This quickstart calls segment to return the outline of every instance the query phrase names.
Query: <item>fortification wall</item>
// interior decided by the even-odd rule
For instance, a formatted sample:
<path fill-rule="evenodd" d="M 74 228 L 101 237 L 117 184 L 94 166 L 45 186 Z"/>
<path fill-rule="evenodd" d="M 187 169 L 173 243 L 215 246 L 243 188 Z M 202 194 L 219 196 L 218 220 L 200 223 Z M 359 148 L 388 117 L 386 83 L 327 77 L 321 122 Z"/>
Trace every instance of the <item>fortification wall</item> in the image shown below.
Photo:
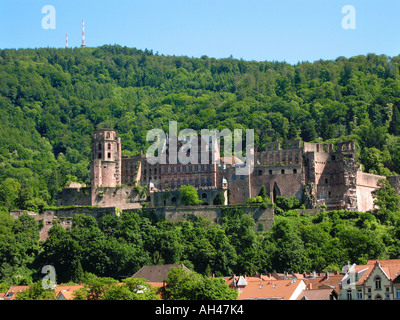
<path fill-rule="evenodd" d="M 374 200 L 372 196 L 372 192 L 378 188 L 377 182 L 381 179 L 385 179 L 385 177 L 383 176 L 365 173 L 359 170 L 357 173 L 357 200 L 358 210 L 363 212 L 371 210 L 374 208 Z"/>
<path fill-rule="evenodd" d="M 392 187 L 393 188 L 397 191 L 398 194 L 400 194 L 400 176 L 390 176 L 388 177 L 387 178 L 387 179 Z"/>
<path fill-rule="evenodd" d="M 91 206 L 108 207 L 118 207 L 121 209 L 132 209 L 141 207 L 140 202 L 140 198 L 138 194 L 134 189 L 134 187 L 98 187 L 92 189 L 91 198 Z"/>
<path fill-rule="evenodd" d="M 150 198 L 150 207 L 177 206 L 182 206 L 179 190 L 172 190 L 168 191 L 158 192 L 156 191 L 151 193 Z M 227 190 L 211 188 L 203 188 L 197 190 L 198 196 L 200 200 L 209 205 L 213 205 L 213 201 L 219 192 L 223 192 L 226 200 L 227 198 Z"/>
<path fill-rule="evenodd" d="M 170 221 L 181 221 L 190 220 L 194 217 L 199 217 L 218 223 L 222 217 L 221 206 L 187 206 L 185 207 L 167 207 L 143 209 L 146 210 L 151 210 L 157 217 L 161 217 L 165 218 Z M 272 229 L 274 221 L 274 215 L 273 208 L 264 209 L 260 207 L 252 206 L 243 206 L 244 214 L 250 214 L 254 219 L 256 224 L 255 226 L 255 230 L 259 230 L 261 225 L 263 230 L 268 231 Z"/>
<path fill-rule="evenodd" d="M 86 187 L 84 188 L 64 188 L 57 196 L 57 206 L 87 206 L 91 205 L 91 193 L 92 188 L 90 187 Z"/>

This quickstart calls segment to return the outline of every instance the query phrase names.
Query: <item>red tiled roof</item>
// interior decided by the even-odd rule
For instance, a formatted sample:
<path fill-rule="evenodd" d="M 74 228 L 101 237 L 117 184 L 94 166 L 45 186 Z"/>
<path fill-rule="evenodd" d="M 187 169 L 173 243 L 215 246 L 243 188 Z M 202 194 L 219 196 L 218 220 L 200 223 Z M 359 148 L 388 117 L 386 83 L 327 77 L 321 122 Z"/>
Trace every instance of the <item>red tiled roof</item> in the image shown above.
<path fill-rule="evenodd" d="M 337 294 L 341 293 L 340 292 L 340 288 L 339 285 L 342 279 L 343 279 L 343 275 L 340 274 L 334 275 L 329 274 L 328 278 L 327 279 L 326 275 L 318 277 L 312 278 L 304 278 L 303 280 L 307 286 L 309 288 L 313 290 L 316 289 L 325 289 L 329 288 L 334 289 Z"/>
<path fill-rule="evenodd" d="M 7 300 L 14 300 L 14 299 L 18 293 L 28 289 L 30 287 L 26 285 L 22 285 L 24 286 L 11 286 L 9 290 L 8 290 L 4 296 L 4 299 Z"/>
<path fill-rule="evenodd" d="M 303 290 L 303 292 L 301 293 L 297 299 L 298 300 L 330 300 L 330 297 L 332 293 L 333 289 L 317 289 L 313 290 Z"/>
<path fill-rule="evenodd" d="M 269 299 L 289 300 L 292 296 L 295 291 L 299 286 L 303 284 L 305 286 L 303 281 L 301 280 L 294 281 L 293 279 L 289 279 L 285 280 L 274 280 L 260 281 L 262 280 L 254 281 L 248 281 L 248 283 L 239 294 L 238 300 Z"/>

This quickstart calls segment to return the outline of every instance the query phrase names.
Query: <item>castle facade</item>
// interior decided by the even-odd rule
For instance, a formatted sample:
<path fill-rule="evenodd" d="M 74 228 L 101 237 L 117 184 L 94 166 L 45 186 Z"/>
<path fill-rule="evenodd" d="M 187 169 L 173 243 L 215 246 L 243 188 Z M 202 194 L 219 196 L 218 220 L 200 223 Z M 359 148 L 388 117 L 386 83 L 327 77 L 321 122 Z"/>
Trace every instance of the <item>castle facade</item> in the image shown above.
<path fill-rule="evenodd" d="M 211 159 L 219 156 L 219 146 L 205 150 L 198 148 L 198 159 L 209 159 L 209 163 L 202 161 L 197 164 L 188 163 L 184 164 L 171 160 L 168 143 L 164 146 L 162 151 L 166 156 L 166 163 L 150 164 L 143 153 L 132 157 L 121 156 L 121 141 L 114 129 L 100 129 L 93 132 L 92 149 L 90 199 L 84 198 L 79 201 L 89 205 L 106 207 L 117 206 L 124 208 L 138 208 L 143 199 L 132 190 L 136 185 L 147 186 L 150 193 L 150 206 L 157 207 L 179 204 L 179 188 L 183 185 L 192 185 L 198 190 L 199 198 L 208 204 L 212 204 L 217 194 L 223 192 L 227 200 L 229 191 L 229 204 L 237 205 L 244 204 L 247 199 L 258 195 L 262 186 L 266 187 L 267 193 L 273 201 L 279 196 L 296 197 L 306 206 L 311 207 L 324 204 L 330 209 L 340 209 L 366 211 L 373 209 L 372 191 L 376 190 L 378 181 L 386 177 L 363 172 L 357 161 L 355 141 L 342 142 L 336 145 L 325 143 L 307 143 L 299 140 L 287 141 L 282 144 L 275 142 L 267 143 L 264 151 L 254 153 L 254 170 L 248 175 L 236 175 L 236 167 L 245 164 L 236 157 L 228 158 L 220 157 L 220 161 L 215 163 Z M 70 195 L 65 197 L 61 204 L 70 205 L 77 200 L 76 191 L 69 191 Z M 399 191 L 400 181 L 397 177 L 388 177 L 389 182 Z M 198 141 L 199 147 L 203 138 L 199 136 Z M 177 147 L 181 146 L 178 140 Z"/>

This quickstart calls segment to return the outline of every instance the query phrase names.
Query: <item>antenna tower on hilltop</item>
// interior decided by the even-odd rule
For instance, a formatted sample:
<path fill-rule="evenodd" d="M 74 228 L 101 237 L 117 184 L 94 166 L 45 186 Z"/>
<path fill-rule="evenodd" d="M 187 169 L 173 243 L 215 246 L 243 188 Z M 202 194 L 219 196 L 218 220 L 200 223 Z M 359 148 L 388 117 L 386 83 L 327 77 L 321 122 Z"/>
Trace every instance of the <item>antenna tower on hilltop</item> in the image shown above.
<path fill-rule="evenodd" d="M 85 47 L 85 33 L 84 22 L 84 18 L 82 21 L 82 44 L 81 46 L 82 48 Z"/>

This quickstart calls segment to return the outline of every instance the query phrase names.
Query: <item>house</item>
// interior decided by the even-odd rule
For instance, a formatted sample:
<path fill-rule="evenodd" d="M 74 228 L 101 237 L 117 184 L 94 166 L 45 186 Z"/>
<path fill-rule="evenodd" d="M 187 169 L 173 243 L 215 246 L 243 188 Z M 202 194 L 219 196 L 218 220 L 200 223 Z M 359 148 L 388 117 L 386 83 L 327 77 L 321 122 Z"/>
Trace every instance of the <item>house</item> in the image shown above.
<path fill-rule="evenodd" d="M 232 280 L 229 284 L 230 287 L 238 290 L 239 292 L 238 300 L 296 300 L 299 296 L 307 287 L 303 280 L 298 280 L 297 278 L 291 279 L 277 279 L 271 276 L 248 277 L 241 276 L 228 279 Z"/>
<path fill-rule="evenodd" d="M 337 300 L 337 297 L 333 294 L 334 290 L 332 289 L 313 289 L 309 290 L 303 290 L 303 292 L 298 296 L 297 300 Z"/>
<path fill-rule="evenodd" d="M 159 265 L 145 266 L 143 267 L 133 275 L 132 274 L 132 278 L 143 278 L 148 282 L 154 285 L 157 285 L 152 283 L 163 283 L 166 279 L 168 275 L 168 273 L 172 267 L 178 268 L 180 267 L 188 271 L 189 272 L 191 272 L 185 265 L 181 264 L 167 264 L 165 265 Z"/>
<path fill-rule="evenodd" d="M 4 294 L 3 299 L 4 300 L 14 300 L 18 293 L 19 293 L 23 291 L 28 289 L 30 287 L 26 285 L 21 285 L 23 286 L 11 286 L 8 291 Z"/>
<path fill-rule="evenodd" d="M 55 288 L 56 295 L 56 299 L 59 300 L 73 300 L 74 295 L 73 297 L 74 292 L 84 287 L 82 286 L 84 285 L 60 285 Z"/>
<path fill-rule="evenodd" d="M 392 260 L 369 260 L 366 265 L 358 265 L 354 264 L 345 266 L 342 271 L 345 274 L 340 284 L 341 289 L 339 297 L 340 300 L 400 300 L 400 259 L 394 259 Z"/>
<path fill-rule="evenodd" d="M 343 275 L 336 272 L 332 274 L 327 272 L 328 273 L 322 274 L 303 275 L 302 280 L 306 283 L 307 291 L 303 293 L 302 297 L 305 298 L 302 300 L 337 300 L 340 293 L 340 283 L 343 279 Z"/>

